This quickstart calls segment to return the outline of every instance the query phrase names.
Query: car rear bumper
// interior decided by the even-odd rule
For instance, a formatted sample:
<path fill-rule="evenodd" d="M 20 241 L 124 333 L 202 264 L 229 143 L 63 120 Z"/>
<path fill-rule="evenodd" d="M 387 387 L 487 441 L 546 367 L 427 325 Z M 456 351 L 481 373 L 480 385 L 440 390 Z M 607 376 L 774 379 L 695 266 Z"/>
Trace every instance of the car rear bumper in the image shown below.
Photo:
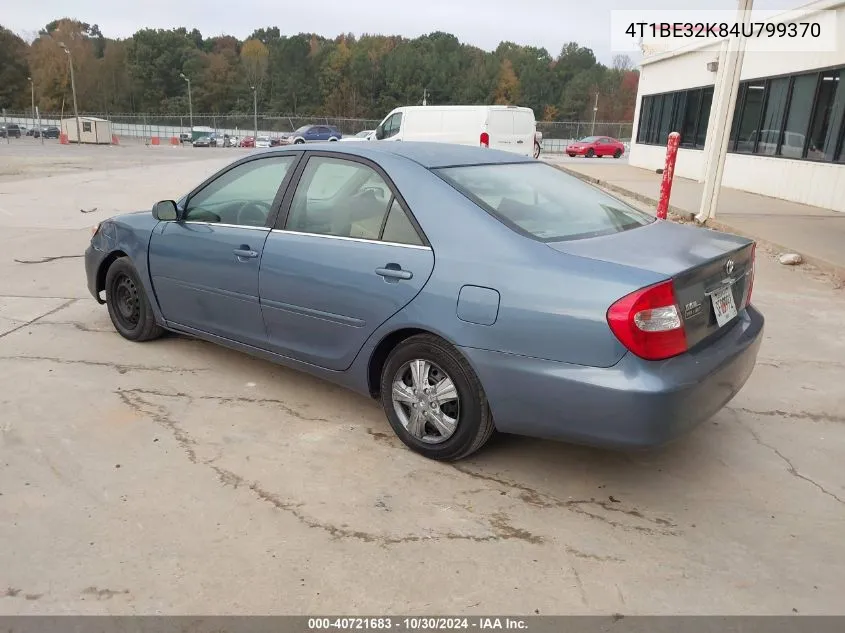
<path fill-rule="evenodd" d="M 764 317 L 751 306 L 740 314 L 738 322 L 718 340 L 707 346 L 664 361 L 646 361 L 629 353 L 615 366 L 608 368 L 587 367 L 470 348 L 461 348 L 479 375 L 489 400 L 497 428 L 504 432 L 613 448 L 649 448 L 665 444 L 689 431 L 718 412 L 738 393 L 752 373 L 762 338 Z"/>
<path fill-rule="evenodd" d="M 84 259 L 88 290 L 97 301 L 101 304 L 105 302 L 100 298 L 97 288 L 97 278 L 100 267 L 106 256 L 105 252 L 98 250 L 91 245 L 89 245 L 85 252 Z"/>

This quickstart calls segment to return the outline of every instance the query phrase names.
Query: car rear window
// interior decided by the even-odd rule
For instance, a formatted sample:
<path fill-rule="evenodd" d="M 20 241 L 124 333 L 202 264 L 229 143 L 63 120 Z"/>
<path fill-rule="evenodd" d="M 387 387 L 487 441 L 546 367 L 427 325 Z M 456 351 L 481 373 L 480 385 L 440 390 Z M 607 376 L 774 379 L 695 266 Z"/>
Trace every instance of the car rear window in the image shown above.
<path fill-rule="evenodd" d="M 537 163 L 500 164 L 440 168 L 435 170 L 442 178 L 474 202 L 516 231 L 545 242 L 579 239 L 617 233 L 654 222 L 654 217 L 635 209 L 589 185 L 547 164 Z"/>

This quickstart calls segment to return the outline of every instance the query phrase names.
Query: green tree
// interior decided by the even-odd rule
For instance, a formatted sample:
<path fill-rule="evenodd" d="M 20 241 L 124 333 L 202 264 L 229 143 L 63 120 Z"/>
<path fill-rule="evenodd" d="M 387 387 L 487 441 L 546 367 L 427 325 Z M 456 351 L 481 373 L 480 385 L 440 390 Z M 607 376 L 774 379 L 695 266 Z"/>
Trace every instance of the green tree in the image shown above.
<path fill-rule="evenodd" d="M 4 27 L 0 26 L 0 107 L 12 109 L 20 109 L 28 106 L 30 102 L 28 77 L 29 70 L 27 60 L 28 46 L 22 39 Z"/>

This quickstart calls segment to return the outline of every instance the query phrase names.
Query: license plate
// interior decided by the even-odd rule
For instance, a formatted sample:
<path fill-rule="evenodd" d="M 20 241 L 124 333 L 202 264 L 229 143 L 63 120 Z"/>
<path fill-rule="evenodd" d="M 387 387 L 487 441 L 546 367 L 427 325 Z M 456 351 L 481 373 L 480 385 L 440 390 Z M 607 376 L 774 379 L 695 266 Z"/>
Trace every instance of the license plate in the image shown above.
<path fill-rule="evenodd" d="M 718 326 L 721 327 L 737 316 L 737 310 L 734 299 L 732 289 L 730 285 L 712 292 L 711 298 L 714 311 Z"/>

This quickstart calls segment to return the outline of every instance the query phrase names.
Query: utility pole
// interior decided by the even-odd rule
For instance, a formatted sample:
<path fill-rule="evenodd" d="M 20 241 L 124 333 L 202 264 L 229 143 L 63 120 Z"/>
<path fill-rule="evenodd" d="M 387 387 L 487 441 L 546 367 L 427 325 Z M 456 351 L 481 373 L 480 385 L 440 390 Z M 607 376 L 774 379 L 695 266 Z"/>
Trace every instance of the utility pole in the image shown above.
<path fill-rule="evenodd" d="M 188 97 L 189 105 L 189 114 L 190 136 L 193 141 L 193 126 L 192 107 L 191 84 L 190 79 L 183 74 L 185 73 L 180 73 L 180 77 L 187 82 Z"/>
<path fill-rule="evenodd" d="M 76 120 L 77 138 L 77 145 L 81 145 L 81 133 L 79 115 L 77 105 L 77 99 L 76 95 L 74 71 L 72 56 L 70 51 L 63 42 L 58 42 L 59 46 L 63 48 L 64 52 L 68 55 L 70 70 L 71 83 L 73 100 L 74 114 Z"/>
<path fill-rule="evenodd" d="M 428 105 L 427 104 L 427 88 L 424 88 L 424 92 L 422 104 L 424 106 Z"/>
<path fill-rule="evenodd" d="M 595 95 L 595 100 L 593 112 L 591 131 L 591 135 L 595 135 L 595 128 L 598 106 L 599 92 L 597 91 Z"/>
<path fill-rule="evenodd" d="M 254 142 L 257 142 L 258 134 L 257 135 L 258 130 L 257 117 L 257 91 L 256 86 L 250 86 L 253 92 L 254 110 Z"/>
<path fill-rule="evenodd" d="M 721 47 L 712 105 L 704 151 L 706 168 L 703 191 L 699 212 L 695 217 L 696 222 L 703 223 L 716 215 L 724 168 L 738 91 L 746 43 L 746 38 L 742 34 L 738 37 L 726 38 Z M 744 26 L 750 23 L 753 0 L 737 0 L 737 22 Z"/>
<path fill-rule="evenodd" d="M 28 81 L 30 82 L 31 88 L 31 109 L 33 120 L 33 130 L 36 126 L 36 114 L 35 110 L 34 89 L 34 83 L 32 77 L 28 77 Z"/>

